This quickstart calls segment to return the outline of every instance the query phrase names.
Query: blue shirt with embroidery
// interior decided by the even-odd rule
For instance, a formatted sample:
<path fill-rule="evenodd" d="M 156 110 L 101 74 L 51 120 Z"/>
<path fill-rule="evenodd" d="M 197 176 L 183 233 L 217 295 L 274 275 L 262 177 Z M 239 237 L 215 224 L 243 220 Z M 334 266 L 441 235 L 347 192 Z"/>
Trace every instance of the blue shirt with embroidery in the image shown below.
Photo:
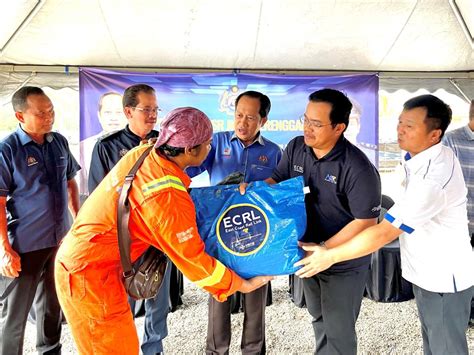
<path fill-rule="evenodd" d="M 24 253 L 57 246 L 67 232 L 70 226 L 68 211 L 68 198 L 67 181 L 73 179 L 80 167 L 71 153 L 66 138 L 56 132 L 48 133 L 43 144 L 38 144 L 19 126 L 16 131 L 0 141 L 0 196 L 7 196 L 7 228 L 9 240 L 13 249 L 20 253 Z"/>
<path fill-rule="evenodd" d="M 230 131 L 215 133 L 212 138 L 211 151 L 201 166 L 197 168 L 188 168 L 186 172 L 189 176 L 193 177 L 207 170 L 209 174 L 211 185 L 215 185 L 231 173 L 240 172 L 244 175 L 244 181 L 247 182 L 263 180 L 270 177 L 282 156 L 282 149 L 276 144 L 265 138 L 260 133 L 254 142 L 246 147 L 237 137 L 234 132 Z"/>

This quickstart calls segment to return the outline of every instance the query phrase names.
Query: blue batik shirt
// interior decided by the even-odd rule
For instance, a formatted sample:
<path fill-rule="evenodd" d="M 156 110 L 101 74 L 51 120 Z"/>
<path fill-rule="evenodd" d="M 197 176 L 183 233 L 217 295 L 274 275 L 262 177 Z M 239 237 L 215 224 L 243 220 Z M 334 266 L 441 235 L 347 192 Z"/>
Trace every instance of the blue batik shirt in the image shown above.
<path fill-rule="evenodd" d="M 24 253 L 57 246 L 67 232 L 70 226 L 68 212 L 68 196 L 67 181 L 73 179 L 80 167 L 71 153 L 66 138 L 56 132 L 48 133 L 43 144 L 38 144 L 19 126 L 16 131 L 0 141 L 0 196 L 7 196 L 7 227 L 9 240 L 12 247 L 17 253 Z"/>
<path fill-rule="evenodd" d="M 211 185 L 215 185 L 231 173 L 240 172 L 244 175 L 244 182 L 264 180 L 270 177 L 282 156 L 282 149 L 276 144 L 265 138 L 259 133 L 254 142 L 246 147 L 244 145 L 232 131 L 214 133 L 212 138 L 211 151 L 201 166 L 197 168 L 188 168 L 186 172 L 189 176 L 193 177 L 205 171 L 209 174 Z"/>

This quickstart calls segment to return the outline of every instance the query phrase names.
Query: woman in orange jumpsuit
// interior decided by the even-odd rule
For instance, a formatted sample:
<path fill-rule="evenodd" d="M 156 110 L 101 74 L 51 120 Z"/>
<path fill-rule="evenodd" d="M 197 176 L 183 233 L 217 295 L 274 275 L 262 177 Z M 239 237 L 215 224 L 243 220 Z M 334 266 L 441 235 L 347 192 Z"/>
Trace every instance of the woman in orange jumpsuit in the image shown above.
<path fill-rule="evenodd" d="M 200 165 L 209 152 L 212 135 L 212 126 L 205 113 L 190 107 L 172 110 L 163 121 L 158 140 L 136 174 L 129 196 L 130 210 L 129 228 L 131 236 L 131 258 L 134 262 L 151 245 L 162 250 L 189 279 L 222 301 L 236 291 L 249 292 L 264 285 L 271 277 L 257 277 L 250 280 L 243 280 L 217 260 L 205 253 L 204 245 L 197 231 L 194 205 L 187 191 L 191 180 L 184 172 L 185 167 Z M 142 145 L 132 150 L 120 160 L 83 205 L 69 233 L 63 241 L 57 254 L 55 265 L 55 278 L 58 297 L 80 354 L 139 354 L 139 343 L 134 322 L 121 276 L 122 272 L 118 246 L 116 213 L 119 193 L 127 173 L 149 145 Z"/>

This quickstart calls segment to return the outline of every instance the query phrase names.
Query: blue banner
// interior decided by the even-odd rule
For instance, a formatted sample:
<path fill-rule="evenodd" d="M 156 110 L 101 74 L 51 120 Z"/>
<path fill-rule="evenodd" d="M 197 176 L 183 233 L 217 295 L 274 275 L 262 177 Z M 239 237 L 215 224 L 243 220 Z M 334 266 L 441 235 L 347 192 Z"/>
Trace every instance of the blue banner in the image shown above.
<path fill-rule="evenodd" d="M 294 137 L 302 134 L 303 125 L 298 119 L 304 113 L 309 94 L 319 89 L 328 87 L 340 90 L 347 94 L 354 106 L 345 136 L 365 152 L 374 164 L 378 166 L 378 75 L 312 76 L 254 74 L 231 73 L 227 74 L 215 73 L 197 74 L 189 73 L 171 74 L 113 71 L 97 69 L 81 68 L 79 73 L 81 162 L 83 169 L 81 176 L 81 191 L 85 187 L 83 182 L 87 177 L 93 145 L 100 136 L 111 130 L 124 127 L 127 122 L 120 106 L 121 95 L 129 85 L 144 83 L 153 87 L 156 91 L 159 106 L 162 110 L 158 122 L 172 109 L 182 106 L 192 106 L 200 109 L 207 114 L 212 121 L 215 131 L 233 130 L 235 99 L 240 93 L 249 90 L 259 91 L 269 96 L 272 106 L 267 122 L 262 129 L 263 135 L 283 147 Z"/>

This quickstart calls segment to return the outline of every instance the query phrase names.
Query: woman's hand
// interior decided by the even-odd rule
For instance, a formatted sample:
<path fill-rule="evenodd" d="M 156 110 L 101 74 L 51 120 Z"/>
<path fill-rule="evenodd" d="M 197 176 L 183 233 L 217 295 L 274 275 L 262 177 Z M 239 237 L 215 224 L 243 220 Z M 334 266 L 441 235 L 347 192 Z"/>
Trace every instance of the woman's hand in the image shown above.
<path fill-rule="evenodd" d="M 243 280 L 241 287 L 237 290 L 243 293 L 249 293 L 263 286 L 273 279 L 273 276 L 257 276 L 247 280 Z"/>

